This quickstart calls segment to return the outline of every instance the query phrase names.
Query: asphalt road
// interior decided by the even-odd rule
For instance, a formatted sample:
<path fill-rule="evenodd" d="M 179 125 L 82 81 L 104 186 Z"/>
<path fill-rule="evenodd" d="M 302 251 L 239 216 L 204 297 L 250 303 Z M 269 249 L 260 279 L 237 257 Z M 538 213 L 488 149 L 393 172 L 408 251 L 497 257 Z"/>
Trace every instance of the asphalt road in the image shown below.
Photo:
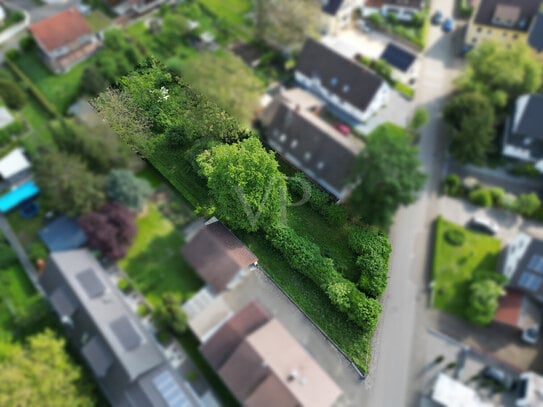
<path fill-rule="evenodd" d="M 384 310 L 374 339 L 372 364 L 367 382 L 369 389 L 368 406 L 391 407 L 413 405 L 418 389 L 415 377 L 424 359 L 426 330 L 424 316 L 427 305 L 427 261 L 431 252 L 429 248 L 431 225 L 437 213 L 437 195 L 445 160 L 446 138 L 443 124 L 440 115 L 446 98 L 452 90 L 452 82 L 464 63 L 456 57 L 461 31 L 445 34 L 437 27 L 432 27 L 429 34 L 429 44 L 422 63 L 415 104 L 427 108 L 431 118 L 428 124 L 421 130 L 420 155 L 424 170 L 428 175 L 426 185 L 415 203 L 398 211 L 390 233 L 393 249 L 390 261 L 389 284 L 383 299 Z M 452 15 L 455 0 L 437 0 L 432 3 L 432 12 L 439 9 L 447 16 Z"/>

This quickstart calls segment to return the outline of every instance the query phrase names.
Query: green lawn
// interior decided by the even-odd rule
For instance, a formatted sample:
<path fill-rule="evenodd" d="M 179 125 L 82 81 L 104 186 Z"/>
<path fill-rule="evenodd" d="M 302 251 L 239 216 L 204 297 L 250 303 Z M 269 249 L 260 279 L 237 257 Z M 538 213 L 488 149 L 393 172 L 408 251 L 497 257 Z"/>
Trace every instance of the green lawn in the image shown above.
<path fill-rule="evenodd" d="M 218 20 L 224 21 L 228 23 L 229 28 L 238 33 L 243 37 L 250 36 L 251 32 L 250 21 L 244 17 L 248 13 L 253 9 L 251 0 L 199 0 L 203 7 Z"/>
<path fill-rule="evenodd" d="M 130 276 L 137 289 L 143 293 L 152 304 L 157 304 L 162 293 L 169 292 L 181 293 L 185 297 L 197 292 L 204 284 L 181 256 L 180 249 L 183 243 L 183 238 L 179 231 L 175 229 L 172 223 L 162 215 L 155 205 L 149 204 L 147 213 L 137 219 L 138 234 L 126 257 L 119 262 L 120 267 Z"/>
<path fill-rule="evenodd" d="M 73 67 L 68 73 L 60 75 L 53 74 L 43 63 L 35 51 L 23 53 L 15 62 L 18 66 L 32 81 L 37 86 L 47 99 L 55 105 L 59 112 L 64 112 L 76 99 L 79 95 L 80 83 L 84 69 L 89 63 L 89 59 Z"/>
<path fill-rule="evenodd" d="M 13 210 L 7 215 L 7 219 L 18 238 L 23 246 L 26 247 L 35 242 L 39 241 L 38 232 L 45 224 L 45 220 L 44 215 L 48 210 L 45 206 L 43 198 L 37 198 L 37 202 L 40 208 L 38 214 L 32 218 L 26 219 L 22 217 L 18 210 Z"/>
<path fill-rule="evenodd" d="M 433 266 L 433 305 L 438 308 L 463 317 L 467 304 L 469 283 L 474 272 L 478 270 L 496 271 L 501 242 L 497 239 L 484 234 L 471 231 L 461 226 L 438 217 L 436 221 Z M 451 245 L 446 239 L 445 234 L 447 230 L 456 230 L 463 231 L 465 235 L 465 242 L 460 246 Z"/>

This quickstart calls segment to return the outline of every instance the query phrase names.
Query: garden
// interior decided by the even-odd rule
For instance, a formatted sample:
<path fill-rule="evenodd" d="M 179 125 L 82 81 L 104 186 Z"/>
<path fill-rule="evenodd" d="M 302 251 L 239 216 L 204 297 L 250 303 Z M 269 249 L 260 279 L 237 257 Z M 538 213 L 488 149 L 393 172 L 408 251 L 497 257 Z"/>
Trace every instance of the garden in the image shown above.
<path fill-rule="evenodd" d="M 429 27 L 428 8 L 414 15 L 412 21 L 399 21 L 394 14 L 390 14 L 384 18 L 380 13 L 371 14 L 368 18 L 371 23 L 375 25 L 376 28 L 395 35 L 408 41 L 421 50 L 425 49 Z"/>
<path fill-rule="evenodd" d="M 502 288 L 506 281 L 502 274 L 497 272 L 498 260 L 501 244 L 498 239 L 481 233 L 468 230 L 462 226 L 438 217 L 435 226 L 435 238 L 432 268 L 432 300 L 433 306 L 476 323 L 483 325 L 491 321 L 497 306 L 497 299 L 502 293 Z M 482 300 L 480 290 L 491 297 Z"/>

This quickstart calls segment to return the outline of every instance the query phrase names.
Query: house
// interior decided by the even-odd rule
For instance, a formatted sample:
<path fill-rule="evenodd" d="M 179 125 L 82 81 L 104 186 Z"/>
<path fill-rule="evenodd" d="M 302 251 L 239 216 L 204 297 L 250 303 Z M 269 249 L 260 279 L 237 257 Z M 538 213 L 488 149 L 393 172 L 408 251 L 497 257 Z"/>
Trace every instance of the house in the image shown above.
<path fill-rule="evenodd" d="M 367 17 L 372 14 L 379 13 L 386 18 L 389 15 L 395 15 L 397 20 L 402 21 L 411 21 L 414 15 L 420 12 L 424 9 L 425 4 L 424 0 L 366 0 L 362 10 L 363 17 Z"/>
<path fill-rule="evenodd" d="M 543 301 L 543 240 L 536 239 L 524 233 L 519 233 L 507 246 L 502 253 L 500 261 L 501 263 L 501 271 L 508 279 L 508 287 L 517 289 L 539 301 Z"/>
<path fill-rule="evenodd" d="M 38 235 L 47 247 L 50 252 L 63 251 L 75 249 L 79 248 L 85 244 L 87 240 L 87 237 L 85 233 L 79 226 L 76 220 L 64 216 L 60 216 L 48 224 L 38 232 Z"/>
<path fill-rule="evenodd" d="M 502 148 L 502 154 L 505 156 L 535 163 L 543 161 L 543 134 L 541 131 L 541 118 L 543 115 L 543 95 L 539 94 L 527 94 L 517 98 L 512 116 L 509 119 L 505 127 Z"/>
<path fill-rule="evenodd" d="M 528 41 L 528 45 L 533 49 L 535 54 L 541 63 L 543 60 L 543 11 L 540 10 L 535 17 L 529 32 Z"/>
<path fill-rule="evenodd" d="M 341 391 L 337 385 L 306 351 L 290 334 L 279 321 L 271 317 L 267 311 L 257 302 L 252 302 L 239 311 L 217 331 L 214 335 L 201 345 L 200 350 L 208 362 L 217 372 L 226 385 L 244 407 L 270 407 L 274 406 L 289 407 L 330 407 L 340 395 Z"/>
<path fill-rule="evenodd" d="M 148 12 L 166 2 L 166 0 L 104 0 L 104 3 L 113 11 L 120 16 L 137 16 Z"/>
<path fill-rule="evenodd" d="M 533 372 L 525 372 L 520 375 L 520 377 L 517 388 L 517 398 L 515 402 L 515 407 L 540 407 L 543 403 L 543 376 L 540 375 Z"/>
<path fill-rule="evenodd" d="M 295 71 L 295 79 L 300 85 L 327 101 L 329 105 L 360 122 L 365 122 L 388 102 L 391 90 L 387 83 L 377 75 L 353 59 L 347 58 L 339 54 L 334 50 L 312 39 L 308 39 L 303 46 Z"/>
<path fill-rule="evenodd" d="M 541 0 L 480 0 L 478 6 L 470 19 L 466 33 L 465 42 L 466 46 L 471 47 L 475 46 L 485 40 L 491 39 L 509 45 L 519 41 L 526 42 L 533 23 L 538 13 L 541 4 Z"/>
<path fill-rule="evenodd" d="M 196 406 L 201 405 L 178 372 L 167 361 L 154 338 L 130 310 L 98 262 L 88 250 L 79 249 L 52 253 L 39 280 L 53 308 L 65 328 L 66 335 L 88 365 L 104 394 L 113 407 L 149 407 Z"/>
<path fill-rule="evenodd" d="M 439 373 L 432 391 L 431 399 L 437 406 L 444 407 L 493 407 L 495 404 L 483 401 L 478 395 L 474 389 L 466 385 L 460 381 L 452 378 L 444 373 Z"/>
<path fill-rule="evenodd" d="M 17 147 L 0 159 L 0 176 L 2 181 L 7 181 L 10 185 L 14 185 L 28 179 L 30 176 L 31 164 L 27 157 L 23 148 Z"/>
<path fill-rule="evenodd" d="M 323 21 L 322 26 L 322 31 L 327 34 L 336 34 L 340 31 L 349 27 L 350 27 L 352 20 L 354 11 L 362 6 L 364 0 L 321 0 L 322 6 L 322 17 Z"/>
<path fill-rule="evenodd" d="M 345 135 L 317 116 L 321 106 L 320 101 L 310 94 L 300 89 L 293 89 L 288 91 L 281 91 L 264 111 L 261 116 L 261 122 L 267 128 L 264 134 L 265 142 L 288 162 L 302 171 L 310 178 L 337 199 L 341 200 L 346 198 L 353 186 L 347 181 L 352 177 L 357 156 L 364 146 L 362 142 L 351 134 Z"/>
<path fill-rule="evenodd" d="M 71 8 L 44 19 L 30 26 L 29 30 L 38 45 L 40 55 L 44 62 L 54 73 L 58 74 L 66 72 L 78 63 L 84 60 L 96 52 L 100 45 L 100 41 L 96 35 L 92 33 L 92 29 L 76 7 Z"/>
<path fill-rule="evenodd" d="M 258 258 L 225 226 L 215 218 L 211 218 L 184 246 L 181 251 L 183 256 L 207 285 L 217 294 L 224 290 L 233 288 L 251 269 L 257 265 Z"/>
<path fill-rule="evenodd" d="M 380 59 L 388 63 L 392 68 L 392 79 L 405 83 L 411 83 L 416 79 L 418 64 L 416 55 L 402 47 L 389 43 L 380 55 Z"/>
<path fill-rule="evenodd" d="M 513 288 L 507 288 L 505 295 L 500 297 L 498 307 L 493 320 L 495 321 L 518 330 L 524 331 L 538 326 L 541 319 L 541 309 L 532 299 L 521 290 Z"/>

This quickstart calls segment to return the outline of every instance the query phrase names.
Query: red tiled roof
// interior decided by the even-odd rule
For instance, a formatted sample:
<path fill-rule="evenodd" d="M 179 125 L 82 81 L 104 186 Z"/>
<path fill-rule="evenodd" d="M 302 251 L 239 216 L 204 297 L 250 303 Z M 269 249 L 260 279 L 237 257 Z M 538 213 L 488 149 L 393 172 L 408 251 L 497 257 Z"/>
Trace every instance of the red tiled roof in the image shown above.
<path fill-rule="evenodd" d="M 71 8 L 42 20 L 30 26 L 29 30 L 42 48 L 47 51 L 51 51 L 60 47 L 67 45 L 76 40 L 84 35 L 91 34 L 91 28 L 85 19 L 76 8 Z"/>
<path fill-rule="evenodd" d="M 499 298 L 499 303 L 498 308 L 494 317 L 494 320 L 508 325 L 514 326 L 518 326 L 519 321 L 521 313 L 523 297 L 523 293 L 521 291 L 513 289 L 506 289 L 506 295 Z"/>

